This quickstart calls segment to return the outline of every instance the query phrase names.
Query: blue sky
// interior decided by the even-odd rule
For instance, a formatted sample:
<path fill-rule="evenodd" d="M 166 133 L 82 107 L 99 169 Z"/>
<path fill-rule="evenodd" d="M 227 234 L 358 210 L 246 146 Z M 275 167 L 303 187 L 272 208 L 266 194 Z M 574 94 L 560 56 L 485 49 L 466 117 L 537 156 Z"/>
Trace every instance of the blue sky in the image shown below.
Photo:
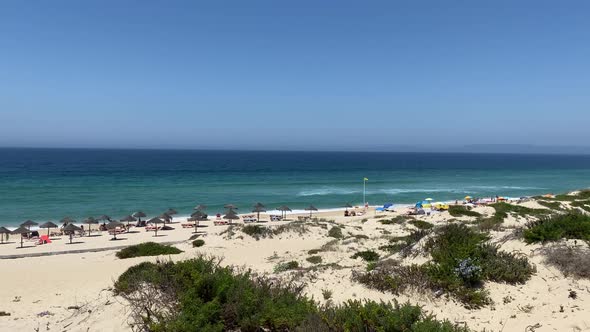
<path fill-rule="evenodd" d="M 590 1 L 211 1 L 1 1 L 0 12 L 0 146 L 178 148 L 310 149 L 384 149 L 397 145 L 460 145 L 466 143 L 525 143 L 547 145 L 589 145 L 590 96 Z"/>

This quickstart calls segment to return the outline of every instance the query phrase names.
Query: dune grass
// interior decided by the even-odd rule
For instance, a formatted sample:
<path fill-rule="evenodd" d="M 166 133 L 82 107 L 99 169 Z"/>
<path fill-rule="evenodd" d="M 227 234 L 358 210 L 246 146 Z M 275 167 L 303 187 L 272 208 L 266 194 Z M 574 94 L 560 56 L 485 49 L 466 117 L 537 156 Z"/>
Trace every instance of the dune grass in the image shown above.
<path fill-rule="evenodd" d="M 145 256 L 154 256 L 163 255 L 178 254 L 183 252 L 179 249 L 168 245 L 164 245 L 153 242 L 147 242 L 139 244 L 130 246 L 121 250 L 116 253 L 116 256 L 121 259 L 125 259 L 129 258 Z"/>

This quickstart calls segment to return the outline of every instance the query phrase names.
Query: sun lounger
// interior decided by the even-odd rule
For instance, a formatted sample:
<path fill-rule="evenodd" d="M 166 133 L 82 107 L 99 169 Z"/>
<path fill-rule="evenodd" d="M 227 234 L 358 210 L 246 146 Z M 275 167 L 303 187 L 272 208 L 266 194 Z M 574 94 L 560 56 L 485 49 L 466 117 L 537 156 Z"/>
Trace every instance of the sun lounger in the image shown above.
<path fill-rule="evenodd" d="M 155 231 L 157 227 L 158 231 L 159 230 L 161 229 L 161 226 L 157 226 L 156 228 L 156 226 L 152 225 L 149 225 L 145 227 L 146 231 Z"/>
<path fill-rule="evenodd" d="M 273 221 L 281 221 L 282 219 L 282 217 L 278 215 L 270 215 L 270 220 Z"/>
<path fill-rule="evenodd" d="M 37 245 L 48 244 L 52 242 L 47 235 L 42 235 L 38 240 L 36 243 Z"/>
<path fill-rule="evenodd" d="M 216 220 L 214 221 L 214 225 L 228 225 L 230 221 L 226 220 L 220 219 L 222 220 Z"/>
<path fill-rule="evenodd" d="M 194 227 L 194 223 L 183 223 L 180 225 L 184 228 L 192 228 Z"/>
<path fill-rule="evenodd" d="M 251 223 L 256 222 L 258 221 L 256 217 L 253 215 L 247 215 L 242 218 L 245 224 L 246 223 Z"/>

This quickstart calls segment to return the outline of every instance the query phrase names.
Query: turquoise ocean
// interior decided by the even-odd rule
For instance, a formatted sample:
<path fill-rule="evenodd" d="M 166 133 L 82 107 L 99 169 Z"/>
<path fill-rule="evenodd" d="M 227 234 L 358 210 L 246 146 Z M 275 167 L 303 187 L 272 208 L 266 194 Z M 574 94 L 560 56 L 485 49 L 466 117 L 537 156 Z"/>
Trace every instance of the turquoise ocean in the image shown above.
<path fill-rule="evenodd" d="M 311 204 L 321 209 L 340 207 L 346 203 L 362 204 L 363 178 L 368 178 L 366 190 L 367 201 L 373 206 L 389 202 L 397 204 L 409 204 L 428 197 L 442 201 L 461 199 L 466 195 L 485 197 L 497 195 L 514 197 L 561 192 L 590 187 L 590 156 L 559 155 L 464 154 L 442 153 L 370 153 L 348 152 L 274 152 L 226 151 L 37 149 L 0 149 L 0 226 L 15 226 L 28 219 L 40 222 L 55 221 L 67 216 L 80 220 L 87 217 L 107 214 L 117 219 L 140 209 L 150 215 L 160 214 L 169 208 L 177 209 L 180 215 L 189 215 L 196 204 L 207 204 L 209 214 L 223 212 L 223 204 L 230 203 L 237 205 L 240 213 L 248 212 L 256 202 L 261 202 L 271 209 L 287 204 L 292 210 L 300 210 Z"/>

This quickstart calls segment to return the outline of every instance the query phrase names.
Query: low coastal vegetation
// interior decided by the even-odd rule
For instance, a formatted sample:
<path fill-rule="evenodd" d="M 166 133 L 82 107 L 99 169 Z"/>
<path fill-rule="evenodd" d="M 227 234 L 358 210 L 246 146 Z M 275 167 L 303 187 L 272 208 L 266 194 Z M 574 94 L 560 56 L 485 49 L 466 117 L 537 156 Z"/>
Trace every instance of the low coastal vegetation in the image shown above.
<path fill-rule="evenodd" d="M 298 269 L 299 267 L 299 263 L 296 261 L 291 261 L 287 262 L 283 262 L 278 264 L 274 267 L 274 273 L 278 273 L 287 271 L 292 270 Z"/>
<path fill-rule="evenodd" d="M 487 292 L 483 287 L 483 282 L 487 280 L 515 284 L 521 284 L 529 280 L 535 269 L 526 258 L 502 251 L 496 246 L 488 243 L 488 236 L 462 224 L 451 224 L 436 230 L 435 236 L 428 238 L 423 249 L 432 256 L 432 260 L 422 265 L 415 265 L 406 266 L 391 260 L 380 262 L 369 272 L 353 272 L 353 279 L 369 287 L 398 294 L 410 288 L 420 291 L 430 290 L 436 294 L 446 293 L 460 301 L 468 308 L 477 308 L 490 304 L 491 300 Z"/>
<path fill-rule="evenodd" d="M 399 253 L 403 257 L 407 257 L 410 253 L 413 247 L 423 238 L 429 234 L 429 231 L 425 230 L 419 230 L 417 231 L 412 231 L 409 235 L 405 236 L 397 237 L 390 238 L 389 244 L 385 245 L 379 247 L 379 250 L 385 251 L 389 253 Z"/>
<path fill-rule="evenodd" d="M 456 217 L 466 216 L 475 217 L 479 217 L 482 215 L 476 211 L 472 211 L 469 207 L 460 205 L 450 205 L 448 211 L 451 216 Z"/>
<path fill-rule="evenodd" d="M 334 226 L 329 230 L 328 235 L 330 237 L 336 238 L 337 239 L 341 239 L 343 236 L 342 229 L 338 226 Z"/>
<path fill-rule="evenodd" d="M 258 240 L 266 238 L 272 238 L 281 234 L 291 232 L 301 235 L 309 231 L 309 226 L 320 226 L 319 221 L 315 221 L 309 225 L 299 221 L 295 221 L 290 223 L 281 225 L 276 227 L 271 227 L 259 225 L 252 225 L 238 226 L 239 230 L 248 235 Z"/>
<path fill-rule="evenodd" d="M 306 258 L 306 261 L 313 264 L 318 264 L 322 263 L 322 257 L 320 256 L 310 256 Z"/>
<path fill-rule="evenodd" d="M 419 229 L 423 230 L 430 229 L 434 227 L 434 225 L 425 221 L 414 219 L 407 222 Z"/>
<path fill-rule="evenodd" d="M 590 249 L 578 246 L 574 247 L 563 245 L 548 246 L 542 250 L 545 257 L 545 263 L 546 263 L 556 268 L 560 271 L 567 277 L 571 276 L 577 278 L 581 278 L 590 279 Z"/>
<path fill-rule="evenodd" d="M 195 247 L 200 247 L 204 245 L 205 243 L 205 241 L 201 239 L 197 239 L 193 241 L 192 242 L 192 246 Z"/>
<path fill-rule="evenodd" d="M 570 212 L 569 213 L 545 217 L 528 223 L 523 233 L 524 240 L 528 243 L 544 243 L 552 241 L 557 241 L 563 239 L 574 239 L 590 241 L 590 216 L 584 215 L 580 213 Z"/>
<path fill-rule="evenodd" d="M 395 224 L 401 224 L 405 222 L 413 220 L 414 218 L 407 216 L 400 215 L 389 219 L 385 219 L 377 220 L 382 224 L 386 225 Z"/>
<path fill-rule="evenodd" d="M 369 262 L 376 261 L 380 258 L 379 254 L 371 250 L 368 250 L 364 251 L 357 252 L 352 256 L 351 257 L 352 259 L 361 258 L 365 261 Z"/>
<path fill-rule="evenodd" d="M 116 256 L 121 259 L 145 256 L 154 256 L 163 255 L 178 254 L 183 252 L 178 248 L 153 242 L 147 242 L 139 244 L 130 246 L 121 250 L 116 253 Z"/>
<path fill-rule="evenodd" d="M 394 302 L 349 301 L 337 306 L 329 304 L 320 305 L 303 295 L 301 286 L 254 276 L 249 272 L 243 272 L 231 267 L 221 267 L 218 259 L 200 257 L 195 259 L 179 262 L 145 262 L 130 268 L 119 277 L 115 284 L 114 291 L 129 302 L 131 322 L 135 329 L 145 331 L 261 331 L 265 330 L 280 331 L 373 331 L 468 332 L 468 328 L 455 325 L 447 321 L 440 321 L 424 313 L 419 306 Z M 323 292 L 323 298 L 331 299 L 331 293 Z"/>

